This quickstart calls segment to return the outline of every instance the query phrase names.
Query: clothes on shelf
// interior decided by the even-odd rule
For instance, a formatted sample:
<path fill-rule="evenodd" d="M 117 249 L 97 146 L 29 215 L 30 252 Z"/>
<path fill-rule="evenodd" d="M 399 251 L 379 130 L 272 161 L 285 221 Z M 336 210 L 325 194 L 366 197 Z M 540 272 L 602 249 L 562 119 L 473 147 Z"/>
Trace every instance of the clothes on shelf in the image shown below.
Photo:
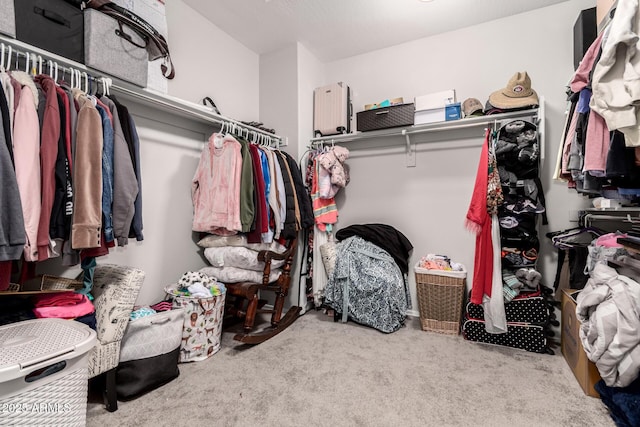
<path fill-rule="evenodd" d="M 546 224 L 545 201 L 539 175 L 539 164 L 540 152 L 537 126 L 526 120 L 512 120 L 496 130 L 487 129 L 479 163 L 473 196 L 468 210 L 465 226 L 476 234 L 476 246 L 473 281 L 470 296 L 470 303 L 483 307 L 483 318 L 470 320 L 481 320 L 487 334 L 511 334 L 506 315 L 505 307 L 523 292 L 541 292 L 541 275 L 536 269 L 539 246 L 536 226 L 538 214 L 542 216 L 542 222 Z M 512 338 L 495 339 L 469 332 L 466 338 L 514 346 Z M 473 328 L 480 327 L 475 322 Z M 526 329 L 527 333 L 533 329 Z"/>
<path fill-rule="evenodd" d="M 628 1 L 621 1 L 616 10 L 616 15 L 607 27 L 601 32 L 588 49 L 567 88 L 568 104 L 565 124 L 555 166 L 554 179 L 566 182 L 568 187 L 587 197 L 603 196 L 613 200 L 631 201 L 637 199 L 640 194 L 640 171 L 636 160 L 640 154 L 637 120 L 638 115 L 636 81 L 630 82 L 622 72 L 625 61 L 636 61 L 629 51 L 638 51 L 635 45 L 626 45 L 623 40 L 631 21 L 630 8 L 638 9 Z"/>
<path fill-rule="evenodd" d="M 126 246 L 130 237 L 143 241 L 142 204 L 139 141 L 134 121 L 127 108 L 111 95 L 85 92 L 63 80 L 57 81 L 47 74 L 34 75 L 21 71 L 0 71 L 0 138 L 4 139 L 0 145 L 2 200 L 0 262 L 10 262 L 21 259 L 33 262 L 59 257 L 65 266 L 78 265 L 83 258 L 106 255 L 113 246 Z M 9 278 L 3 275 L 2 282 L 7 284 Z"/>

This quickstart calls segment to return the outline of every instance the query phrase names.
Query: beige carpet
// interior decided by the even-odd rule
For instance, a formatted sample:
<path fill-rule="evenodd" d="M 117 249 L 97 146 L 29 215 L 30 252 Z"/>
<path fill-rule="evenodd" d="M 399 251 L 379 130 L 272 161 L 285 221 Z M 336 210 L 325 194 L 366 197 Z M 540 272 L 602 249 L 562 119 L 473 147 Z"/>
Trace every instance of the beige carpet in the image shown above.
<path fill-rule="evenodd" d="M 421 331 L 418 319 L 410 318 L 406 327 L 392 334 L 386 334 L 352 323 L 336 323 L 320 312 L 312 311 L 301 317 L 287 330 L 258 346 L 249 347 L 237 344 L 229 333 L 223 333 L 221 350 L 206 361 L 181 364 L 179 377 L 168 384 L 134 400 L 120 403 L 118 411 L 108 414 L 100 403 L 89 403 L 87 421 L 89 426 L 373 426 L 615 426 L 600 399 L 585 396 L 559 350 L 552 356 L 469 342 L 459 337 Z"/>

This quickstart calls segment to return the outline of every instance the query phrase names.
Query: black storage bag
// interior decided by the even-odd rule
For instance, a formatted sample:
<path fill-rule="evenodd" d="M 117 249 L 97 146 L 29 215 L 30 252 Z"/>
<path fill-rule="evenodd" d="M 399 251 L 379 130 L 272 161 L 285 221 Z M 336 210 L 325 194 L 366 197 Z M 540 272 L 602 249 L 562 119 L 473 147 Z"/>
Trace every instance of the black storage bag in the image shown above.
<path fill-rule="evenodd" d="M 18 0 L 14 1 L 16 24 L 16 39 L 80 63 L 84 63 L 84 27 L 83 12 L 77 7 L 64 0 Z"/>

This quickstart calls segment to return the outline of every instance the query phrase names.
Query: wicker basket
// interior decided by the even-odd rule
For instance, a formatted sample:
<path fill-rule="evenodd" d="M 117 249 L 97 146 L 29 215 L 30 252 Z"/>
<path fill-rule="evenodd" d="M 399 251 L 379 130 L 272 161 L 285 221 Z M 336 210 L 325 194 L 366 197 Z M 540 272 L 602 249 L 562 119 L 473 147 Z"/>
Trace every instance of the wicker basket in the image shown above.
<path fill-rule="evenodd" d="M 463 300 L 466 287 L 466 271 L 453 271 L 429 270 L 415 266 L 416 285 L 420 316 L 422 330 L 455 335 L 459 334 L 462 315 Z"/>

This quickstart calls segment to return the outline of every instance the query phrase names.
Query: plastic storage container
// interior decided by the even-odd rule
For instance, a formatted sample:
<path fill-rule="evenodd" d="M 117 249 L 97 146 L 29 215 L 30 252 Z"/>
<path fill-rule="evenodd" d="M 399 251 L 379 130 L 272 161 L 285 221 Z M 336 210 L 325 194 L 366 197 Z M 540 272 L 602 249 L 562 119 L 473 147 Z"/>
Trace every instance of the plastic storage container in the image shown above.
<path fill-rule="evenodd" d="M 414 269 L 421 324 L 422 330 L 448 334 L 459 334 L 462 315 L 463 302 L 466 286 L 466 269 L 462 271 L 436 270 L 424 269 L 416 265 Z"/>
<path fill-rule="evenodd" d="M 71 320 L 47 318 L 36 319 L 0 326 L 0 425 L 30 425 L 34 426 L 53 425 L 85 425 L 87 408 L 88 372 L 87 365 L 88 353 L 96 343 L 96 333 L 85 324 Z"/>

